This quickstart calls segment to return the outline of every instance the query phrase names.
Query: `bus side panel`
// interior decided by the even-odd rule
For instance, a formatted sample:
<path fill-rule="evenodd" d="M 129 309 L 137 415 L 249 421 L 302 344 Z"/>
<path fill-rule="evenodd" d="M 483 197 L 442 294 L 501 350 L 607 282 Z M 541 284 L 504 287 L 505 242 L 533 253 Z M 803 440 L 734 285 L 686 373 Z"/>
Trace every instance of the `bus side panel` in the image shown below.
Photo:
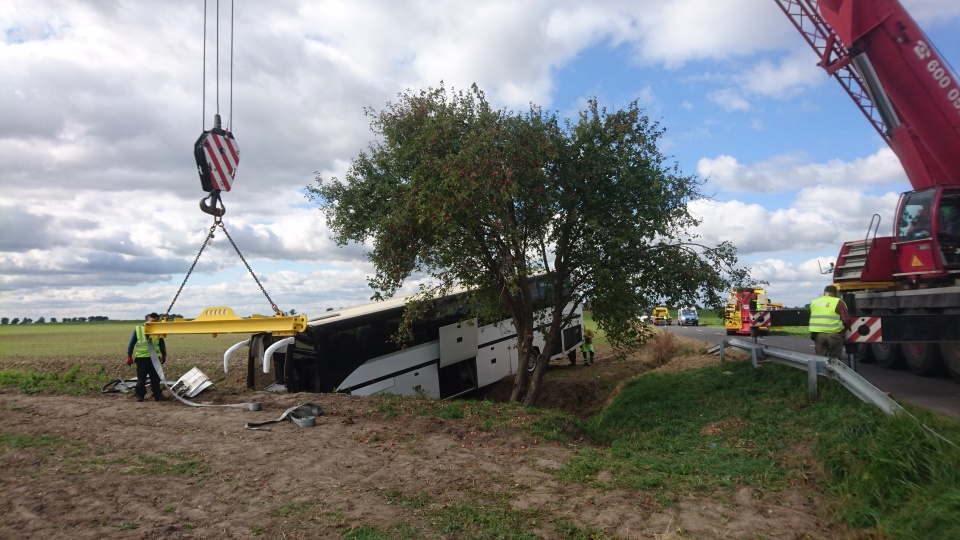
<path fill-rule="evenodd" d="M 572 322 L 575 323 L 574 324 L 562 330 L 563 351 L 569 351 L 580 345 L 583 339 L 582 325 L 581 325 L 579 319 Z"/>
<path fill-rule="evenodd" d="M 415 346 L 376 358 L 367 361 L 348 375 L 338 387 L 342 390 L 363 386 L 370 381 L 375 381 L 400 374 L 426 364 L 439 362 L 440 347 L 438 340 Z"/>
<path fill-rule="evenodd" d="M 436 399 L 440 397 L 440 384 L 437 363 L 422 366 L 410 371 L 351 391 L 351 395 L 369 395 L 382 392 L 393 394 L 409 396 L 415 396 L 421 393 L 428 397 Z"/>
<path fill-rule="evenodd" d="M 496 382 L 506 376 L 516 373 L 517 365 L 517 355 L 516 350 L 517 338 L 515 328 L 510 319 L 481 327 L 478 333 L 478 349 L 476 355 L 479 387 Z"/>
<path fill-rule="evenodd" d="M 478 345 L 478 333 L 477 319 L 467 320 L 445 326 L 439 328 L 440 354 L 440 366 L 444 367 L 476 356 Z"/>
<path fill-rule="evenodd" d="M 477 363 L 477 372 L 478 386 L 482 387 L 496 382 L 511 374 L 511 360 L 510 351 L 514 346 L 514 340 L 495 342 L 477 351 L 476 361 Z"/>
<path fill-rule="evenodd" d="M 436 399 L 441 397 L 439 374 L 437 364 L 430 364 L 416 370 L 399 375 L 395 379 L 395 385 L 391 393 L 409 396 L 416 396 L 421 390 L 425 396 Z"/>

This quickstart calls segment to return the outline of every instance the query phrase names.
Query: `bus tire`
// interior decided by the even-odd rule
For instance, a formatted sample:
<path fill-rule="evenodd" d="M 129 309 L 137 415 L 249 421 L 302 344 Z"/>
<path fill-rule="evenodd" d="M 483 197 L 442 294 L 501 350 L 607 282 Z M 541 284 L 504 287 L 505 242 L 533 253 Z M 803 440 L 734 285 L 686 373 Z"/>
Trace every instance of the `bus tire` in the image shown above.
<path fill-rule="evenodd" d="M 538 347 L 534 347 L 532 351 L 526 355 L 525 363 L 527 371 L 531 373 L 535 371 L 537 367 L 538 362 L 540 355 L 540 351 Z"/>

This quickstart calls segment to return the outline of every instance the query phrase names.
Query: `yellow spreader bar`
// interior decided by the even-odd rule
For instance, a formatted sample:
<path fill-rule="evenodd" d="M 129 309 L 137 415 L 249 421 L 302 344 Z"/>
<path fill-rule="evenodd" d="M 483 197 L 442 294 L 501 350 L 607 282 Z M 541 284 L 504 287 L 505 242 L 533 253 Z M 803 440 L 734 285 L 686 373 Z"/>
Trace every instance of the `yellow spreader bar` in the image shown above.
<path fill-rule="evenodd" d="M 145 322 L 145 334 L 151 337 L 165 337 L 172 334 L 211 334 L 242 333 L 246 334 L 269 333 L 275 336 L 293 336 L 307 328 L 307 316 L 302 314 L 295 316 L 273 316 L 253 315 L 248 318 L 238 317 L 230 307 L 211 307 L 203 310 L 202 314 L 193 320 L 179 319 L 171 321 Z"/>

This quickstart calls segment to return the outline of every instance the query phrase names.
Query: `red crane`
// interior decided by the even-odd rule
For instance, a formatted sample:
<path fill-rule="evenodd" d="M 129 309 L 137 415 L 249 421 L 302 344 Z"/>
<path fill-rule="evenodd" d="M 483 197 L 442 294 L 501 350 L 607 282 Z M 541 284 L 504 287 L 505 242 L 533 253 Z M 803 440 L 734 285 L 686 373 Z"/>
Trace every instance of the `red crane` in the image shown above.
<path fill-rule="evenodd" d="M 877 236 L 880 218 L 875 214 L 863 239 L 843 243 L 832 277 L 857 314 L 886 316 L 937 315 L 952 321 L 945 328 L 960 327 L 960 79 L 898 0 L 775 0 L 820 58 L 819 65 L 834 76 L 900 160 L 914 190 L 901 195 L 891 236 Z M 960 342 L 951 331 L 932 333 L 928 331 L 928 342 L 905 339 L 903 343 L 874 343 L 870 354 L 884 367 L 895 367 L 905 360 L 913 372 L 926 376 L 939 371 L 942 358 L 951 374 L 960 381 Z"/>

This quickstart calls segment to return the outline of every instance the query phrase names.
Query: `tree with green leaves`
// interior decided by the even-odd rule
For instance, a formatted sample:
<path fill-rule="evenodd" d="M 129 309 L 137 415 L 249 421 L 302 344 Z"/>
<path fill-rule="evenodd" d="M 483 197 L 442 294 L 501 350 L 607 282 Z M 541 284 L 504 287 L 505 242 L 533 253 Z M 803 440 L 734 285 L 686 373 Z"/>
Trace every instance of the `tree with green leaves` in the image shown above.
<path fill-rule="evenodd" d="M 448 92 L 441 83 L 439 88 L 404 93 L 382 111 L 365 110 L 377 139 L 352 162 L 344 179 L 318 177 L 308 196 L 319 205 L 338 244 L 372 241 L 369 257 L 376 270 L 370 281 L 376 299 L 393 296 L 410 276 L 429 278 L 408 311 L 461 286 L 471 292 L 471 308 L 480 315 L 506 311 L 517 329 L 520 358 L 538 355 L 535 371 L 518 370 L 511 399 L 535 405 L 549 361 L 561 330 L 585 304 L 614 346 L 641 343 L 649 332 L 637 322 L 640 315 L 659 301 L 721 305 L 721 294 L 747 275 L 736 267 L 736 249 L 727 242 L 717 246 L 698 245 L 688 231 L 698 223 L 686 205 L 702 197 L 699 179 L 681 174 L 677 165 L 670 165 L 656 146 L 664 131 L 633 102 L 627 109 L 608 112 L 592 100 L 576 121 L 561 122 L 535 105 L 523 114 L 493 109 L 475 84 L 470 91 Z M 532 276 L 546 275 L 547 301 L 539 306 L 529 285 Z M 535 327 L 545 335 L 545 350 L 534 351 L 532 342 Z"/>

